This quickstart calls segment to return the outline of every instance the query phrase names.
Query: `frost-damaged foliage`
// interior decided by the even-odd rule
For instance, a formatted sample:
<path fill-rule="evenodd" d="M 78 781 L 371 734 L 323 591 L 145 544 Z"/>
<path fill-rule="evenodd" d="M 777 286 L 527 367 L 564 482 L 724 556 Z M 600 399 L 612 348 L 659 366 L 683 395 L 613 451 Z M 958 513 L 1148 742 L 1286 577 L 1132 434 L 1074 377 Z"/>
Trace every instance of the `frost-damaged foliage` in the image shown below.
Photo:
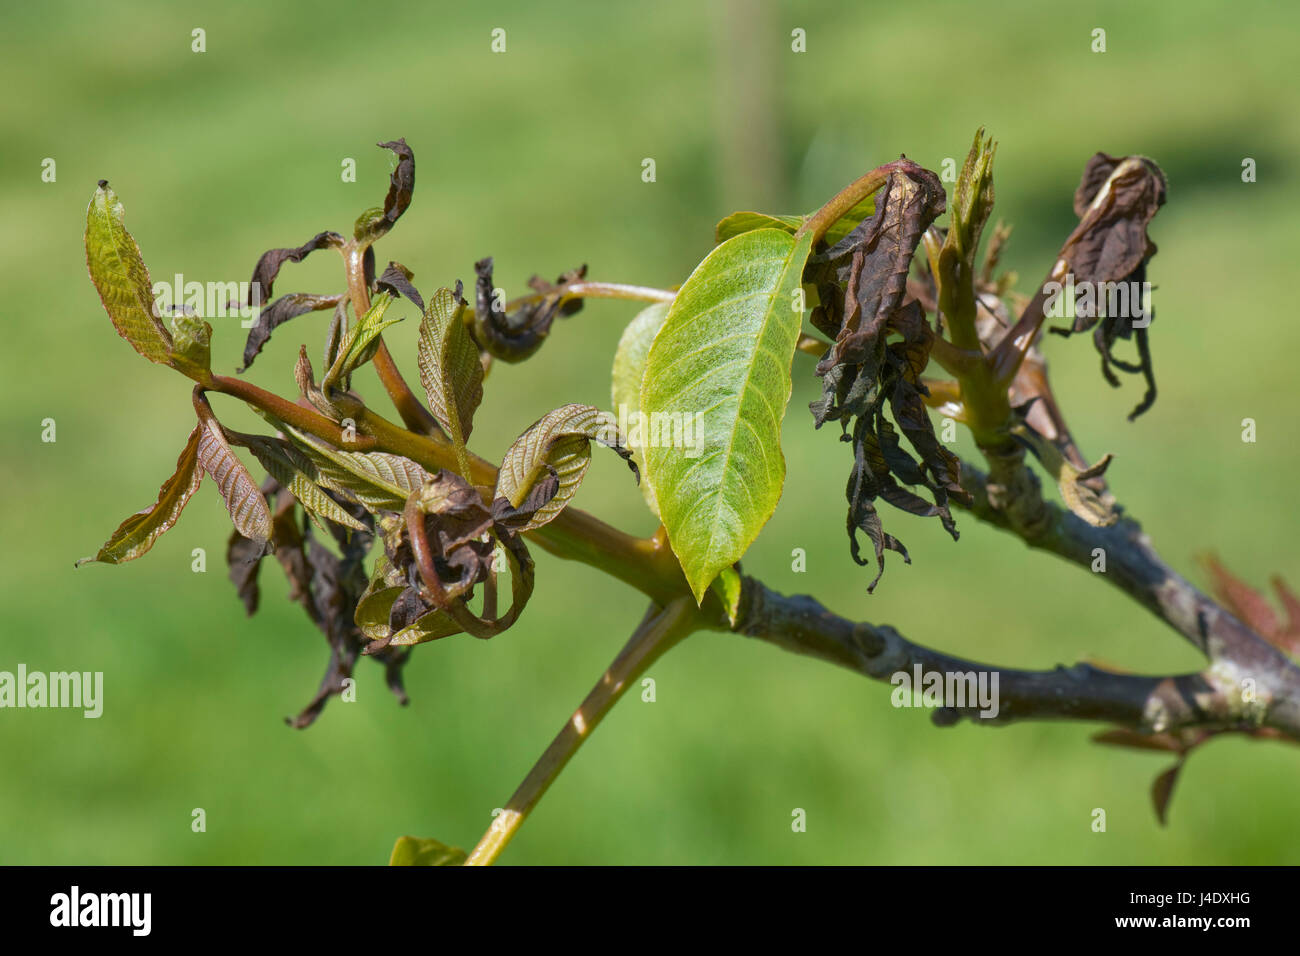
<path fill-rule="evenodd" d="M 302 728 L 315 721 L 329 697 L 341 693 L 360 655 L 371 655 L 384 666 L 388 684 L 405 704 L 400 674 L 413 645 L 464 632 L 487 639 L 513 626 L 533 592 L 535 570 L 522 535 L 552 522 L 572 499 L 588 467 L 592 439 L 608 445 L 633 464 L 615 419 L 586 405 L 567 405 L 543 417 L 511 446 L 495 490 L 475 485 L 467 442 L 484 387 L 480 350 L 496 356 L 519 350 L 521 335 L 539 346 L 555 316 L 572 314 L 582 303 L 566 298 L 566 285 L 584 274 L 579 269 L 552 285 L 533 280 L 536 295 L 507 314 L 467 318 L 460 282 L 437 291 L 426 304 L 409 269 L 395 261 L 376 279 L 372 244 L 390 231 L 412 202 L 415 155 L 403 139 L 381 144 L 398 156 L 384 204 L 360 215 L 351 240 L 325 230 L 298 247 L 272 249 L 258 258 L 252 287 L 269 295 L 282 266 L 326 247 L 340 251 L 348 278 L 346 291 L 332 294 L 291 293 L 267 304 L 249 334 L 243 355 L 246 370 L 277 327 L 306 312 L 332 310 L 319 386 L 304 345 L 293 373 L 306 405 L 296 405 L 212 373 L 209 362 L 211 326 L 184 311 L 172 317 L 170 332 L 157 314 L 147 269 L 132 237 L 123 229 L 123 206 L 102 181 L 87 212 L 86 248 L 89 271 L 114 326 L 142 354 L 197 381 L 192 402 L 199 421 L 153 506 L 124 521 L 91 561 L 116 564 L 141 556 L 174 524 L 205 474 L 214 480 L 235 526 L 227 551 L 231 580 L 250 616 L 259 606 L 258 572 L 264 556 L 273 551 L 297 600 L 330 644 L 330 664 L 315 696 L 289 724 Z M 371 413 L 351 386 L 355 373 L 376 358 L 398 296 L 422 310 L 418 362 L 431 416 L 454 447 L 458 469 L 428 470 L 404 454 L 354 448 L 356 423 Z M 235 432 L 221 424 L 207 397 L 214 389 L 247 397 L 276 433 L 263 435 Z M 261 487 L 235 450 L 245 449 L 268 473 Z M 510 575 L 510 605 L 499 614 L 497 592 L 500 574 Z M 369 571 L 365 565 L 377 537 L 383 546 Z M 477 587 L 482 605 L 470 609 Z"/>
<path fill-rule="evenodd" d="M 872 591 L 884 570 L 884 550 L 895 550 L 910 564 L 908 553 L 899 540 L 884 531 L 873 501 L 879 497 L 908 513 L 937 517 L 955 540 L 957 533 L 949 507 L 949 498 L 965 499 L 959 480 L 959 461 L 938 442 L 922 398 L 929 392 L 919 378 L 927 365 L 934 335 L 920 303 L 906 292 L 911 261 L 926 230 L 946 208 L 943 187 L 936 175 L 905 159 L 898 163 L 876 201 L 874 214 L 832 247 L 810 257 L 803 278 L 817 288 L 819 303 L 811 322 L 835 341 L 816 366 L 823 383 L 823 397 L 810 405 L 817 428 L 829 421 L 838 421 L 855 454 L 846 492 L 848 503 L 847 527 L 854 561 L 863 566 L 870 562 L 860 554 L 857 532 L 865 532 L 872 545 L 878 570 L 867 590 Z M 920 457 L 919 462 L 901 446 L 900 430 Z M 930 491 L 931 502 L 910 489 L 919 486 Z M 886 417 L 886 403 L 893 420 Z"/>
<path fill-rule="evenodd" d="M 1146 280 L 1147 263 L 1158 250 L 1147 234 L 1147 227 L 1167 198 L 1167 178 L 1153 161 L 1137 156 L 1118 158 L 1099 152 L 1088 162 L 1074 199 L 1074 211 L 1081 221 L 1062 246 L 1058 260 L 1077 285 L 1097 296 L 1088 307 L 1076 301 L 1074 320 L 1069 327 L 1052 327 L 1052 332 L 1066 336 L 1091 329 L 1105 379 L 1116 388 L 1120 383 L 1112 368 L 1144 376 L 1148 391 L 1128 417 L 1131 421 L 1150 408 L 1157 397 L 1147 329 L 1154 318 L 1154 310 L 1144 313 L 1140 298 L 1128 290 L 1141 289 Z M 1119 315 L 1105 315 L 1108 299 L 1098 291 L 1117 283 L 1127 305 Z M 1134 338 L 1139 358 L 1136 364 L 1116 358 L 1111 352 L 1116 340 Z"/>
<path fill-rule="evenodd" d="M 714 246 L 676 291 L 587 280 L 585 265 L 508 302 L 494 283 L 491 257 L 475 262 L 472 305 L 459 280 L 422 295 L 413 271 L 395 259 L 377 276 L 375 245 L 394 228 L 414 200 L 415 156 L 403 138 L 379 145 L 396 156 L 383 204 L 361 213 L 347 233 L 323 230 L 298 247 L 270 249 L 256 261 L 253 300 L 266 302 L 244 344 L 243 372 L 285 323 L 309 312 L 327 312 L 318 374 L 302 344 L 293 371 L 297 394 L 286 398 L 211 369 L 212 326 L 184 306 L 160 316 L 141 251 L 124 226 L 124 208 L 103 180 L 90 198 L 85 232 L 88 272 L 116 330 L 138 353 L 191 379 L 196 424 L 153 505 L 123 521 L 89 562 L 120 564 L 144 554 L 173 525 L 207 474 L 221 496 L 235 529 L 226 548 L 231 580 L 248 615 L 259 610 L 261 563 L 273 556 L 287 577 L 289 595 L 327 639 L 329 662 L 315 694 L 289 724 L 306 728 L 351 681 L 360 656 L 374 657 L 401 703 L 403 669 L 415 647 L 463 634 L 488 640 L 518 624 L 538 582 L 533 546 L 587 563 L 644 592 L 652 602 L 631 637 L 471 854 L 435 840 L 401 837 L 390 860 L 399 866 L 491 863 L 529 809 L 626 688 L 676 642 L 701 628 L 736 631 L 882 679 L 900 669 L 986 670 L 913 643 L 893 629 L 842 620 L 808 596 L 785 598 L 741 572 L 741 562 L 776 509 L 787 478 L 781 436 L 798 351 L 816 354 L 822 396 L 810 404 L 816 427 L 834 421 L 853 450 L 846 523 L 854 562 L 870 566 L 858 535 L 868 536 L 879 582 L 886 550 L 908 553 L 882 526 L 877 500 L 938 521 L 956 539 L 951 505 L 1084 566 L 1099 553 L 1112 562 L 1104 576 L 1180 631 L 1210 660 L 1201 672 L 1153 678 L 1088 666 L 1042 671 L 1002 670 L 1000 721 L 1061 717 L 1105 722 L 1102 743 L 1172 752 L 1178 762 L 1158 777 L 1151 793 L 1162 823 L 1183 762 L 1194 748 L 1223 733 L 1300 739 L 1300 616 L 1300 600 L 1278 584 L 1285 621 L 1258 594 L 1210 562 L 1222 606 L 1201 595 L 1160 559 L 1105 485 L 1109 454 L 1089 465 L 1068 430 L 1039 345 L 1053 285 L 1080 287 L 1067 333 L 1092 331 L 1108 382 L 1117 370 L 1144 374 L 1149 388 L 1135 416 L 1156 396 L 1146 333 L 1149 302 L 1129 295 L 1123 311 L 1096 290 L 1142 280 L 1155 247 L 1146 232 L 1167 191 L 1160 168 L 1143 157 L 1093 156 L 1074 199 L 1079 221 L 1032 299 L 1015 293 L 1014 276 L 994 274 L 1009 229 L 995 225 L 980 265 L 980 245 L 992 212 L 994 144 L 980 130 L 952 190 L 907 157 L 871 170 L 809 215 L 732 214 L 718 222 Z M 468 448 L 492 360 L 528 359 L 591 296 L 651 302 L 626 326 L 614 358 L 611 397 L 632 427 L 624 435 L 615 416 L 585 404 L 523 409 L 519 421 L 535 420 L 504 452 L 497 470 Z M 660 526 L 648 538 L 635 538 L 570 508 L 591 463 L 591 442 L 608 446 L 627 462 Z M 326 247 L 339 252 L 344 277 L 335 291 L 269 296 L 282 268 Z M 383 338 L 413 308 L 419 312 L 415 363 L 423 396 L 411 390 Z M 929 411 L 968 428 L 989 473 L 960 462 L 937 437 Z M 209 399 L 214 392 L 245 402 L 268 426 L 259 434 L 223 425 Z M 394 423 L 366 403 L 371 366 L 403 424 Z M 936 724 L 974 716 L 972 707 L 945 701 Z M 1048 503 L 1034 467 L 1052 477 L 1066 509 Z M 1119 361 L 1112 346 L 1132 337 L 1140 362 Z"/>
<path fill-rule="evenodd" d="M 509 362 L 517 362 L 529 358 L 541 347 L 557 317 L 565 318 L 580 312 L 583 299 L 570 297 L 568 287 L 586 276 L 586 264 L 562 274 L 554 283 L 549 283 L 534 274 L 527 283 L 534 292 L 515 303 L 500 303 L 497 299 L 493 282 L 493 258 L 487 257 L 475 263 L 476 283 L 476 307 L 473 316 L 473 335 L 482 352 Z"/>
<path fill-rule="evenodd" d="M 1231 574 L 1215 556 L 1206 556 L 1203 563 L 1211 578 L 1214 591 L 1227 608 L 1263 638 L 1293 659 L 1300 657 L 1300 600 L 1279 577 L 1274 577 L 1272 583 L 1285 614 L 1285 620 L 1278 616 L 1264 595 Z M 1213 738 L 1229 734 L 1243 735 L 1257 739 L 1296 741 L 1272 728 L 1244 726 L 1230 729 L 1212 729 L 1190 728 L 1172 732 L 1146 734 L 1128 729 L 1113 729 L 1094 734 L 1093 741 L 1121 747 L 1170 753 L 1176 755 L 1176 762 L 1154 778 L 1151 793 L 1154 807 L 1161 825 L 1167 824 L 1169 806 L 1176 783 L 1190 753 Z"/>

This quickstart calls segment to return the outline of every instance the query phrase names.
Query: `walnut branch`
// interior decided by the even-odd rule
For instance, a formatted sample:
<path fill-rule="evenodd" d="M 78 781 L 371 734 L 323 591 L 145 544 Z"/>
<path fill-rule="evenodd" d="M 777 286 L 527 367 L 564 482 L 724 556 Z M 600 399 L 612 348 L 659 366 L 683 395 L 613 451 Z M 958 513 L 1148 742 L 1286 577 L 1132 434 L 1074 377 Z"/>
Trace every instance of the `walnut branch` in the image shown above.
<path fill-rule="evenodd" d="M 913 675 L 918 665 L 923 675 L 996 674 L 996 707 L 990 708 L 971 698 L 959 705 L 950 699 L 934 711 L 933 722 L 944 727 L 965 718 L 990 726 L 1025 720 L 1061 719 L 1104 722 L 1146 732 L 1167 732 L 1185 728 L 1236 729 L 1248 726 L 1233 706 L 1233 689 L 1215 671 L 1168 676 L 1140 676 L 1109 672 L 1084 663 L 1047 671 L 1030 671 L 995 667 L 954 657 L 909 641 L 890 626 L 856 623 L 831 612 L 809 595 L 783 596 L 750 577 L 745 579 L 742 612 L 736 631 L 792 651 L 836 664 L 875 680 L 889 682 L 895 674 Z M 1300 723 L 1291 712 L 1289 718 L 1268 722 L 1291 736 L 1300 736 Z"/>

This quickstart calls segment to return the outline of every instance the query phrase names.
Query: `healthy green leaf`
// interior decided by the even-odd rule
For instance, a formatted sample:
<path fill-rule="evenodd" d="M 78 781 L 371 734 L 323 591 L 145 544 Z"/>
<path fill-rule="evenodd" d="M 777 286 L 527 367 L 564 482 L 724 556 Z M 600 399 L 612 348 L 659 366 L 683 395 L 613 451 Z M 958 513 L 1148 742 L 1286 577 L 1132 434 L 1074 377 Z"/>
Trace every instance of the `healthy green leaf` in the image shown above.
<path fill-rule="evenodd" d="M 419 644 L 460 633 L 465 630 L 444 611 L 434 609 L 424 614 L 413 623 L 394 634 L 390 642 L 390 646 L 402 646 Z"/>
<path fill-rule="evenodd" d="M 89 273 L 104 306 L 117 331 L 143 356 L 156 363 L 170 364 L 172 339 L 158 315 L 149 274 L 136 243 L 124 227 L 124 208 L 106 181 L 101 181 L 88 207 L 85 243 Z"/>
<path fill-rule="evenodd" d="M 739 607 L 742 588 L 742 580 L 739 572 L 733 567 L 723 568 L 711 586 L 712 590 L 717 594 L 722 603 L 730 623 L 734 626 L 738 622 Z"/>
<path fill-rule="evenodd" d="M 421 466 L 402 456 L 379 452 L 347 452 L 328 445 L 278 421 L 272 421 L 276 426 L 290 436 L 298 447 L 306 453 L 317 469 L 318 482 L 325 487 L 351 495 L 371 510 L 401 511 L 411 493 L 421 487 L 429 475 Z"/>
<path fill-rule="evenodd" d="M 575 494 L 590 463 L 590 440 L 596 440 L 619 453 L 639 477 L 639 473 L 613 416 L 588 405 L 572 404 L 558 408 L 537 421 L 516 440 L 503 457 L 494 496 L 506 498 L 516 509 L 524 502 L 535 483 L 553 469 L 558 479 L 558 489 L 549 502 L 539 508 L 519 531 L 526 531 L 540 527 L 555 518 Z"/>
<path fill-rule="evenodd" d="M 772 215 L 750 211 L 741 211 L 733 213 L 717 223 L 715 230 L 715 242 L 721 243 L 738 235 L 764 228 L 774 228 L 783 230 L 793 234 L 805 221 L 806 217 L 799 215 Z"/>
<path fill-rule="evenodd" d="M 272 476 L 283 486 L 288 489 L 309 514 L 361 531 L 370 530 L 323 491 L 324 480 L 311 459 L 291 445 L 264 436 L 246 436 L 247 447 Z"/>
<path fill-rule="evenodd" d="M 375 297 L 370 309 L 344 336 L 340 344 L 337 357 L 322 381 L 321 389 L 328 395 L 332 386 L 338 383 L 347 383 L 353 371 L 372 358 L 378 344 L 377 339 L 384 329 L 402 320 L 401 319 L 385 320 L 384 315 L 394 299 L 390 293 L 381 293 Z"/>
<path fill-rule="evenodd" d="M 210 359 L 211 326 L 199 317 L 183 313 L 176 313 L 171 320 L 172 344 L 170 359 L 172 366 L 186 374 L 204 380 L 211 370 Z"/>
<path fill-rule="evenodd" d="M 148 551 L 159 537 L 176 523 L 186 503 L 200 484 L 203 472 L 198 466 L 197 455 L 200 429 L 197 425 L 190 435 L 177 461 L 176 470 L 162 486 L 155 504 L 131 516 L 122 523 L 94 557 L 84 558 L 76 562 L 76 566 L 93 561 L 116 564 L 135 559 Z"/>
<path fill-rule="evenodd" d="M 456 291 L 441 287 L 430 299 L 420 326 L 417 358 L 420 377 L 428 397 L 431 412 L 455 445 L 464 477 L 468 478 L 468 463 L 465 453 L 465 444 L 472 430 L 473 416 L 483 397 L 483 369 L 477 349 L 462 320 L 467 305 L 461 297 L 459 282 Z"/>
<path fill-rule="evenodd" d="M 715 242 L 721 243 L 738 235 L 764 228 L 775 228 L 794 234 L 810 217 L 806 215 L 772 215 L 748 211 L 732 213 L 719 222 L 715 229 Z M 827 230 L 824 240 L 827 245 L 833 245 L 854 229 L 862 221 L 872 216 L 874 209 L 874 196 L 868 196 L 853 207 Z"/>
<path fill-rule="evenodd" d="M 647 477 L 657 499 L 668 536 L 698 602 L 720 570 L 739 560 L 776 508 L 786 469 L 780 446 L 781 424 L 791 392 L 791 367 L 802 320 L 797 294 L 811 245 L 811 233 L 799 239 L 777 229 L 761 229 L 728 239 L 705 258 L 679 291 L 650 350 L 641 391 L 641 412 L 659 434 L 645 445 Z M 694 433 L 692 447 L 685 448 L 687 431 Z M 668 442 L 663 440 L 666 427 L 676 432 Z"/>
<path fill-rule="evenodd" d="M 611 394 L 613 406 L 621 422 L 627 422 L 627 440 L 635 463 L 644 471 L 643 430 L 640 409 L 640 391 L 646 363 L 653 340 L 666 319 L 670 303 L 656 303 L 639 312 L 625 329 L 619 342 L 613 362 Z M 658 506 L 649 482 L 640 482 L 639 487 L 650 510 L 658 517 Z"/>
<path fill-rule="evenodd" d="M 403 836 L 396 841 L 390 860 L 390 866 L 459 866 L 465 863 L 467 855 L 463 850 L 446 845 L 436 840 Z"/>

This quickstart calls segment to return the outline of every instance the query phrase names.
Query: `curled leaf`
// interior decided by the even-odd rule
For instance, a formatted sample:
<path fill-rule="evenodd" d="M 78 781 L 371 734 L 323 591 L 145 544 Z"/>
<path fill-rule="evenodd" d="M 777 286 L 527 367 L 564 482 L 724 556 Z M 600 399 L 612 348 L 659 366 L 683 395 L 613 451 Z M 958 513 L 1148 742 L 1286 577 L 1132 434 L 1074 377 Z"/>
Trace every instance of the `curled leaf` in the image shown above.
<path fill-rule="evenodd" d="M 293 318 L 308 313 L 337 307 L 343 299 L 343 295 L 318 295 L 303 293 L 292 293 L 279 298 L 262 308 L 255 323 L 250 329 L 243 352 L 243 365 L 238 371 L 243 372 L 249 368 L 277 327 Z"/>
<path fill-rule="evenodd" d="M 358 219 L 354 233 L 357 240 L 371 244 L 387 233 L 409 206 L 412 200 L 415 181 L 415 165 L 413 152 L 402 137 L 398 140 L 376 144 L 382 148 L 391 150 L 399 160 L 390 175 L 390 185 L 382 208 L 369 211 Z"/>
<path fill-rule="evenodd" d="M 343 242 L 343 237 L 335 232 L 326 231 L 317 234 L 299 247 L 291 248 L 278 248 L 269 250 L 262 255 L 255 266 L 250 284 L 248 305 L 267 302 L 271 299 L 274 282 L 284 262 L 300 262 L 312 252 L 326 247 L 339 248 Z"/>
<path fill-rule="evenodd" d="M 548 283 L 534 275 L 528 282 L 534 292 L 518 303 L 513 311 L 507 311 L 503 303 L 497 301 L 493 278 L 493 259 L 489 257 L 476 262 L 476 304 L 473 320 L 473 336 L 482 351 L 508 362 L 519 362 L 529 357 L 539 349 L 546 338 L 556 317 L 569 317 L 582 309 L 582 298 L 567 298 L 567 286 L 584 278 L 586 265 L 562 274 L 555 283 Z"/>
<path fill-rule="evenodd" d="M 423 298 L 411 283 L 414 274 L 401 264 L 391 261 L 381 276 L 375 282 L 376 288 L 406 298 L 415 304 L 422 312 L 425 308 Z"/>
<path fill-rule="evenodd" d="M 913 257 L 928 227 L 945 210 L 945 196 L 937 175 L 902 159 L 876 198 L 874 215 L 829 249 L 810 258 L 804 277 L 817 285 L 820 304 L 811 317 L 815 326 L 835 340 L 816 368 L 823 381 L 823 396 L 810 406 L 817 427 L 835 419 L 854 448 L 854 465 L 845 491 L 849 506 L 846 521 L 852 557 L 859 565 L 869 563 L 860 555 L 857 532 L 865 533 L 873 549 L 878 572 L 867 588 L 872 591 L 884 570 L 884 550 L 894 550 L 909 560 L 903 544 L 884 531 L 873 502 L 879 497 L 909 513 L 938 517 L 953 538 L 957 537 L 948 499 L 964 500 L 957 458 L 937 441 L 922 396 L 928 392 L 921 379 L 935 335 L 918 300 L 908 297 L 907 280 Z M 901 447 L 899 429 L 920 456 L 919 462 Z M 929 490 L 933 504 L 900 484 Z M 898 430 L 884 416 L 887 402 Z"/>
<path fill-rule="evenodd" d="M 617 452 L 627 463 L 639 481 L 639 471 L 620 432 L 616 418 L 591 406 L 572 403 L 557 409 L 540 418 L 514 442 L 502 458 L 495 494 L 517 508 L 523 505 L 538 483 L 553 473 L 558 485 L 552 497 L 536 508 L 527 522 L 519 530 L 526 531 L 541 527 L 556 517 L 576 493 L 590 463 L 590 441 L 595 440 Z"/>
<path fill-rule="evenodd" d="M 1118 158 L 1099 152 L 1088 162 L 1074 199 L 1075 212 L 1081 219 L 1059 252 L 1056 273 L 1071 280 L 1055 292 L 1075 296 L 1067 304 L 1074 319 L 1069 327 L 1053 327 L 1050 331 L 1067 336 L 1092 329 L 1095 345 L 1101 357 L 1103 374 L 1110 384 L 1118 387 L 1119 381 L 1112 369 L 1142 374 L 1148 387 L 1144 398 L 1129 416 L 1130 421 L 1151 407 L 1157 395 L 1148 341 L 1148 328 L 1155 316 L 1145 298 L 1147 264 L 1158 250 L 1147 233 L 1150 222 L 1167 198 L 1167 181 L 1161 169 L 1152 160 L 1138 156 Z M 1111 353 L 1115 341 L 1134 338 L 1139 356 L 1136 364 L 1118 359 Z"/>
<path fill-rule="evenodd" d="M 175 471 L 162 485 L 155 504 L 131 516 L 121 524 L 94 557 L 84 558 L 76 562 L 76 566 L 91 562 L 118 564 L 135 559 L 148 551 L 162 534 L 174 526 L 186 504 L 200 484 L 203 472 L 198 463 L 198 451 L 200 436 L 200 426 L 195 426 L 178 458 Z"/>
<path fill-rule="evenodd" d="M 156 363 L 170 364 L 172 341 L 159 316 L 148 271 L 136 242 L 124 227 L 124 207 L 106 181 L 102 179 L 88 206 L 85 237 L 86 256 L 90 277 L 115 328 L 141 355 Z"/>

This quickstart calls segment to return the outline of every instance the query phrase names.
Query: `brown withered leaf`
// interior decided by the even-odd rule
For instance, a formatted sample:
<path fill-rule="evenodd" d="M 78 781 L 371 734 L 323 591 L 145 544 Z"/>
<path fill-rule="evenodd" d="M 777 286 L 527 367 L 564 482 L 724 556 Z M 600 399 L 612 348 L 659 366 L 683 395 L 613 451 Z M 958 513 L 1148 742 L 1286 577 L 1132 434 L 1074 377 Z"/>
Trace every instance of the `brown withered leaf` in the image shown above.
<path fill-rule="evenodd" d="M 403 137 L 398 140 L 376 144 L 382 148 L 389 149 L 397 155 L 398 159 L 397 165 L 390 175 L 390 186 L 384 202 L 383 213 L 390 229 L 409 206 L 412 200 L 415 181 L 415 165 L 413 152 Z"/>
<path fill-rule="evenodd" d="M 1167 179 L 1158 164 L 1141 156 L 1118 158 L 1099 152 L 1089 160 L 1075 195 L 1074 208 L 1080 220 L 1057 256 L 1078 288 L 1091 290 L 1092 302 L 1081 304 L 1070 327 L 1051 327 L 1052 332 L 1065 336 L 1090 330 L 1101 358 L 1103 375 L 1112 386 L 1120 385 L 1113 369 L 1142 374 L 1148 388 L 1142 400 L 1129 416 L 1130 421 L 1149 409 L 1157 396 L 1148 338 L 1149 325 L 1155 320 L 1152 309 L 1144 314 L 1140 291 L 1146 281 L 1146 266 L 1158 249 L 1147 233 L 1148 226 L 1167 198 Z M 1103 315 L 1102 291 L 1113 287 L 1124 294 L 1124 305 L 1116 315 Z M 1116 358 L 1111 350 L 1117 340 L 1134 338 L 1138 354 L 1137 364 Z"/>
<path fill-rule="evenodd" d="M 340 234 L 330 231 L 325 231 L 318 234 L 299 247 L 293 248 L 280 248 L 268 250 L 259 259 L 254 269 L 250 286 L 250 295 L 246 305 L 252 305 L 255 292 L 259 295 L 259 302 L 267 302 L 271 297 L 274 282 L 284 262 L 300 262 L 312 252 L 324 248 L 341 246 L 344 240 Z"/>
<path fill-rule="evenodd" d="M 375 282 L 376 288 L 381 291 L 388 291 L 395 295 L 403 297 L 415 304 L 422 312 L 425 308 L 423 298 L 411 283 L 414 274 L 400 263 L 391 260 L 384 272 Z"/>
<path fill-rule="evenodd" d="M 319 295 L 304 293 L 293 293 L 278 298 L 262 309 L 254 325 L 250 328 L 243 353 L 243 366 L 236 370 L 241 373 L 248 369 L 278 326 L 296 317 L 310 312 L 336 308 L 343 299 L 343 295 Z"/>
<path fill-rule="evenodd" d="M 475 263 L 476 283 L 476 298 L 473 325 L 473 335 L 481 351 L 508 362 L 519 362 L 531 356 L 540 348 L 557 317 L 568 317 L 582 310 L 582 298 L 565 299 L 567 285 L 585 278 L 586 264 L 562 274 L 554 283 L 548 283 L 534 275 L 528 282 L 533 291 L 512 313 L 494 308 L 493 259 L 488 257 Z"/>
<path fill-rule="evenodd" d="M 226 556 L 229 576 L 244 607 L 248 616 L 253 616 L 258 609 L 260 601 L 260 590 L 258 581 L 261 559 L 266 553 L 264 547 L 244 536 L 237 530 L 233 529 L 227 545 Z M 260 489 L 269 501 L 278 501 L 272 522 L 274 538 L 279 539 L 281 514 L 286 508 L 289 512 L 289 522 L 293 521 L 293 500 L 291 496 L 285 495 L 275 499 L 281 487 L 273 477 L 268 476 Z M 291 600 L 298 600 L 298 594 L 290 593 Z"/>
<path fill-rule="evenodd" d="M 1281 578 L 1274 576 L 1271 581 L 1285 614 L 1285 620 L 1277 614 L 1263 593 L 1251 587 L 1228 571 L 1214 555 L 1207 555 L 1201 560 L 1212 578 L 1212 589 L 1215 595 L 1237 617 L 1263 638 L 1288 655 L 1300 656 L 1300 600 L 1289 589 Z"/>
<path fill-rule="evenodd" d="M 846 440 L 854 445 L 854 465 L 845 491 L 849 506 L 846 523 L 853 561 L 864 566 L 870 562 L 860 554 L 857 532 L 865 533 L 872 545 L 878 570 L 867 591 L 873 590 L 884 569 L 884 550 L 894 550 L 910 561 L 902 544 L 884 531 L 873 501 L 879 497 L 909 513 L 938 517 L 954 539 L 958 535 L 949 509 L 949 498 L 966 499 L 959 482 L 959 461 L 938 442 L 921 396 L 928 394 L 920 379 L 935 337 L 919 301 L 908 294 L 908 277 L 915 251 L 928 227 L 945 209 L 944 189 L 935 174 L 903 159 L 875 200 L 875 213 L 834 246 L 809 258 L 803 278 L 817 287 L 820 304 L 811 316 L 815 326 L 835 340 L 816 368 L 823 381 L 823 397 L 810 405 L 817 428 L 831 420 L 840 422 Z M 920 456 L 919 462 L 900 447 L 899 429 Z M 933 503 L 898 484 L 928 488 Z M 884 417 L 886 403 L 898 430 Z"/>

